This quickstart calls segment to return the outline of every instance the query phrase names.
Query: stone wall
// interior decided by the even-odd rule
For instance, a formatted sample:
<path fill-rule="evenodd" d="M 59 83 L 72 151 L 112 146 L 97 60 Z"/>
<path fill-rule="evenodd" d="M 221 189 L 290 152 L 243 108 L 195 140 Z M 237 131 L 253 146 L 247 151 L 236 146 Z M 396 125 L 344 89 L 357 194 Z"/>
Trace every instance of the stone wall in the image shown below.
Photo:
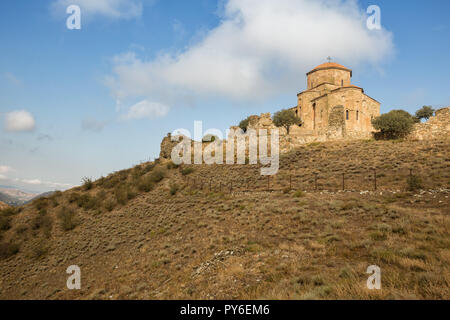
<path fill-rule="evenodd" d="M 436 111 L 435 116 L 431 117 L 427 122 L 415 124 L 414 128 L 412 132 L 408 137 L 409 139 L 414 140 L 423 140 L 442 139 L 446 139 L 450 138 L 450 107 L 446 107 Z"/>

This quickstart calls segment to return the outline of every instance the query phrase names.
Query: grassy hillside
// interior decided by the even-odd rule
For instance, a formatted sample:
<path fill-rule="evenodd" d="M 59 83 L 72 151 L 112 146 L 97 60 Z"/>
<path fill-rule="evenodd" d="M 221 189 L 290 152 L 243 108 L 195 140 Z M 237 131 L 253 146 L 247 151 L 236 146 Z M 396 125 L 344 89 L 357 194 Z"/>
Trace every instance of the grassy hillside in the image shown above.
<path fill-rule="evenodd" d="M 5 208 L 10 207 L 5 203 L 0 201 L 0 210 L 7 209 Z"/>
<path fill-rule="evenodd" d="M 21 208 L 3 211 L 0 217 L 0 298 L 77 299 L 167 299 L 175 298 L 214 299 L 411 299 L 450 299 L 449 283 L 450 241 L 449 235 L 450 141 L 406 142 L 355 141 L 351 142 L 315 144 L 303 147 L 282 157 L 278 175 L 269 181 L 259 176 L 258 166 L 241 165 L 187 166 L 176 167 L 169 162 L 147 163 L 93 182 L 88 181 L 81 187 L 40 199 Z M 66 287 L 66 268 L 71 265 L 81 266 L 82 290 L 69 292 Z M 382 270 L 382 290 L 369 291 L 366 287 L 367 266 L 377 264 Z M 377 191 L 374 190 L 373 168 L 377 169 Z M 343 171 L 346 191 L 341 191 Z"/>

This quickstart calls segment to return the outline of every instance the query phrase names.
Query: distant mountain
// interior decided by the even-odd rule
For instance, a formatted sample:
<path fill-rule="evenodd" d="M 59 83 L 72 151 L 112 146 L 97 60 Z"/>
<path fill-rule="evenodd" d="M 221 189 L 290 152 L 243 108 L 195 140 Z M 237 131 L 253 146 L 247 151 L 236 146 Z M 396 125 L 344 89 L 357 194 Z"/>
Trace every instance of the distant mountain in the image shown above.
<path fill-rule="evenodd" d="M 39 194 L 31 199 L 25 202 L 25 204 L 27 204 L 37 199 L 51 196 L 52 195 L 56 192 L 54 191 L 51 191 L 47 192 Z"/>
<path fill-rule="evenodd" d="M 18 189 L 8 188 L 2 188 L 4 187 L 0 188 L 0 201 L 12 206 L 18 206 L 22 205 L 28 201 L 29 201 L 38 195 L 37 193 L 26 192 Z"/>

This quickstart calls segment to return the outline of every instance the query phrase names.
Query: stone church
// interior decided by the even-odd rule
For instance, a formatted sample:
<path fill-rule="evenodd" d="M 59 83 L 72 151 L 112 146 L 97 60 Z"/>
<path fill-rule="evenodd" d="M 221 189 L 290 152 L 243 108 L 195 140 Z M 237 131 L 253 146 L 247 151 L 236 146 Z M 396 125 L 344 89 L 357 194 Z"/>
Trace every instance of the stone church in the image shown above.
<path fill-rule="evenodd" d="M 312 137 L 321 137 L 318 140 L 330 140 L 342 138 L 369 138 L 375 130 L 371 124 L 371 120 L 380 115 L 380 102 L 365 94 L 364 89 L 351 84 L 352 70 L 334 62 L 329 62 L 320 65 L 307 73 L 307 89 L 297 95 L 298 99 L 297 106 L 292 108 L 302 120 L 304 124 L 292 129 L 293 136 L 309 136 L 312 138 L 307 140 L 317 140 Z"/>

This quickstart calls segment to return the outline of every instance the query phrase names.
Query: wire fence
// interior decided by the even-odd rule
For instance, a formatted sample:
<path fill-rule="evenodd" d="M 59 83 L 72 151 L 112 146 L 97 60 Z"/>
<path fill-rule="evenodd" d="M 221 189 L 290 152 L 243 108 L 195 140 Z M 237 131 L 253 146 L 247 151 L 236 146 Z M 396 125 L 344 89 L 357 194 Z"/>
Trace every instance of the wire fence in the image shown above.
<path fill-rule="evenodd" d="M 448 169 L 446 172 L 429 170 L 416 170 L 412 168 L 406 169 L 390 170 L 374 169 L 357 171 L 353 170 L 337 172 L 319 171 L 304 173 L 295 172 L 291 173 L 282 173 L 272 176 L 261 176 L 261 175 L 242 177 L 206 177 L 199 175 L 185 176 L 185 186 L 192 189 L 207 192 L 221 192 L 225 193 L 242 192 L 282 191 L 299 190 L 311 192 L 330 191 L 381 191 L 388 190 L 405 191 L 423 189 L 449 188 L 450 176 Z"/>

